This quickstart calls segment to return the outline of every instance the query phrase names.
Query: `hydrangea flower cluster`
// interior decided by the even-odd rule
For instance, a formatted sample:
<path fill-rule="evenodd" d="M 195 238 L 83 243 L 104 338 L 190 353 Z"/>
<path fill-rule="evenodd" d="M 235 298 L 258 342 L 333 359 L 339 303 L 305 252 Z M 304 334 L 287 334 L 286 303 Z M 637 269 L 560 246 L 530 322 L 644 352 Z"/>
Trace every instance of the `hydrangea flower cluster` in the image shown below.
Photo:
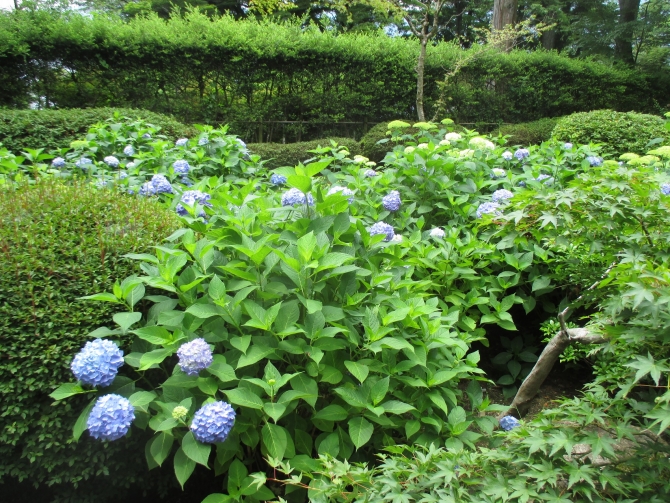
<path fill-rule="evenodd" d="M 364 176 L 367 177 L 371 178 L 377 176 L 378 174 L 378 172 L 373 169 L 369 169 L 364 172 Z"/>
<path fill-rule="evenodd" d="M 130 145 L 127 145 L 123 150 L 124 155 L 129 156 L 127 157 L 133 156 L 135 152 L 134 148 Z"/>
<path fill-rule="evenodd" d="M 180 346 L 177 352 L 179 359 L 179 366 L 182 371 L 190 376 L 197 375 L 200 371 L 205 369 L 211 365 L 213 360 L 212 352 L 208 343 L 202 338 L 197 338 Z"/>
<path fill-rule="evenodd" d="M 514 154 L 515 157 L 520 161 L 528 157 L 529 157 L 530 154 L 528 149 L 527 149 L 522 148 L 517 150 Z"/>
<path fill-rule="evenodd" d="M 499 204 L 494 202 L 487 202 L 480 204 L 476 212 L 477 218 L 481 218 L 485 214 L 493 214 L 500 215 L 499 208 Z"/>
<path fill-rule="evenodd" d="M 405 146 L 404 152 L 405 154 L 409 154 L 415 151 L 415 147 L 411 146 L 407 146 L 406 148 Z"/>
<path fill-rule="evenodd" d="M 456 142 L 462 139 L 462 136 L 458 133 L 454 132 L 450 132 L 445 134 L 444 139 L 450 142 Z"/>
<path fill-rule="evenodd" d="M 660 186 L 660 190 L 662 194 L 666 195 L 670 195 L 670 183 L 664 183 Z"/>
<path fill-rule="evenodd" d="M 361 155 L 355 155 L 353 158 L 354 163 L 358 164 L 367 163 L 369 160 L 370 159 L 366 157 Z"/>
<path fill-rule="evenodd" d="M 175 143 L 175 145 L 179 147 L 186 146 L 188 143 L 188 139 L 186 138 L 179 138 Z"/>
<path fill-rule="evenodd" d="M 384 208 L 388 211 L 394 212 L 399 210 L 401 205 L 401 200 L 399 192 L 394 190 L 387 195 L 382 198 L 382 204 Z"/>
<path fill-rule="evenodd" d="M 428 148 L 428 144 L 426 143 L 420 143 L 422 144 L 418 144 L 416 148 L 421 149 L 426 149 Z"/>
<path fill-rule="evenodd" d="M 458 156 L 461 158 L 472 157 L 474 154 L 474 150 L 470 149 L 466 149 L 459 151 Z"/>
<path fill-rule="evenodd" d="M 224 442 L 228 436 L 234 425 L 236 414 L 232 407 L 227 402 L 219 401 L 206 404 L 195 413 L 192 423 L 190 427 L 196 440 L 203 443 L 217 443 Z"/>
<path fill-rule="evenodd" d="M 430 237 L 439 238 L 444 238 L 445 236 L 445 231 L 442 229 L 438 227 L 439 228 L 433 228 L 430 232 Z"/>
<path fill-rule="evenodd" d="M 564 143 L 563 148 L 566 150 L 571 150 L 573 148 L 573 144 L 569 142 L 565 142 L 567 143 Z"/>
<path fill-rule="evenodd" d="M 119 163 L 119 159 L 114 156 L 106 156 L 103 160 L 107 165 L 113 168 L 114 168 L 118 167 Z"/>
<path fill-rule="evenodd" d="M 504 416 L 504 417 L 500 419 L 499 423 L 501 428 L 506 431 L 509 431 L 521 425 L 520 424 L 520 423 L 515 417 L 511 416 Z"/>
<path fill-rule="evenodd" d="M 132 169 L 136 167 L 136 163 L 134 162 L 130 162 L 126 164 L 126 169 Z"/>
<path fill-rule="evenodd" d="M 188 187 L 191 187 L 193 184 L 191 180 L 186 176 L 184 176 L 179 180 L 181 181 L 179 182 Z"/>
<path fill-rule="evenodd" d="M 160 194 L 161 193 L 172 193 L 172 187 L 170 183 L 164 175 L 160 174 L 155 174 L 150 181 L 143 184 L 140 189 L 139 194 L 143 196 Z"/>
<path fill-rule="evenodd" d="M 144 133 L 142 136 L 143 139 L 150 139 L 152 138 L 150 133 Z"/>
<path fill-rule="evenodd" d="M 173 163 L 173 168 L 175 173 L 179 174 L 184 175 L 188 174 L 190 170 L 190 166 L 188 162 L 185 160 L 178 160 Z"/>
<path fill-rule="evenodd" d="M 83 383 L 92 386 L 98 386 L 105 387 L 111 385 L 116 376 L 119 368 L 124 364 L 123 353 L 113 342 L 105 339 L 96 339 L 86 343 L 84 347 L 74 358 L 70 366 L 73 373 L 76 378 Z"/>
<path fill-rule="evenodd" d="M 128 173 L 125 171 L 120 171 L 119 170 L 118 175 L 119 180 L 122 180 L 128 177 Z"/>
<path fill-rule="evenodd" d="M 75 166 L 83 170 L 87 170 L 89 165 L 93 164 L 92 163 L 91 159 L 84 157 L 82 157 L 75 162 Z"/>
<path fill-rule="evenodd" d="M 288 206 L 303 205 L 306 203 L 310 206 L 314 206 L 314 200 L 312 194 L 307 194 L 307 196 L 297 188 L 292 188 L 283 194 L 281 200 L 282 206 Z"/>
<path fill-rule="evenodd" d="M 511 151 L 506 151 L 501 154 L 501 155 L 504 160 L 511 161 L 514 156 Z"/>
<path fill-rule="evenodd" d="M 394 230 L 392 226 L 382 221 L 381 221 L 372 225 L 368 230 L 370 236 L 381 234 L 383 234 L 386 236 L 384 241 L 389 242 L 394 238 L 395 234 Z"/>
<path fill-rule="evenodd" d="M 469 145 L 475 148 L 482 150 L 495 150 L 495 145 L 490 141 L 485 138 L 481 137 L 475 137 L 469 140 Z"/>
<path fill-rule="evenodd" d="M 354 199 L 354 192 L 348 188 L 346 187 L 338 186 L 334 186 L 330 188 L 330 189 L 327 193 L 327 195 L 331 195 L 340 193 L 342 195 L 346 196 L 350 196 L 348 199 L 349 204 L 353 203 Z"/>
<path fill-rule="evenodd" d="M 537 181 L 542 181 L 550 179 L 551 177 L 550 175 L 542 173 L 536 178 L 534 179 Z"/>
<path fill-rule="evenodd" d="M 178 420 L 184 417 L 188 414 L 188 410 L 186 407 L 182 406 L 177 406 L 173 409 L 172 414 L 173 418 Z"/>
<path fill-rule="evenodd" d="M 603 159 L 597 156 L 589 156 L 585 159 L 589 162 L 590 166 L 595 167 L 601 166 L 603 162 Z"/>
<path fill-rule="evenodd" d="M 134 409 L 129 400 L 117 394 L 109 394 L 98 398 L 87 420 L 87 427 L 90 433 L 93 438 L 111 441 L 116 440 L 125 436 L 135 418 Z"/>
<path fill-rule="evenodd" d="M 497 189 L 492 195 L 492 201 L 497 203 L 501 203 L 506 202 L 507 199 L 511 199 L 513 197 L 513 193 L 510 191 L 506 189 Z"/>
<path fill-rule="evenodd" d="M 270 178 L 270 182 L 275 185 L 282 185 L 286 183 L 287 181 L 287 177 L 280 174 L 274 173 L 273 173 Z"/>
<path fill-rule="evenodd" d="M 61 157 L 57 157 L 52 160 L 52 167 L 56 168 L 60 168 L 64 166 L 65 166 L 65 159 L 64 159 Z"/>
<path fill-rule="evenodd" d="M 188 215 L 188 211 L 186 209 L 181 203 L 183 203 L 189 206 L 194 206 L 196 202 L 203 206 L 212 207 L 212 204 L 208 201 L 211 199 L 211 195 L 197 190 L 188 190 L 183 193 L 180 200 L 181 202 L 177 205 L 175 209 L 178 214 L 182 216 Z M 206 213 L 202 209 L 198 214 L 199 217 L 205 217 Z"/>
<path fill-rule="evenodd" d="M 209 144 L 209 140 L 207 137 L 203 137 L 198 140 L 198 145 L 201 146 L 207 145 Z"/>
<path fill-rule="evenodd" d="M 491 173 L 491 177 L 494 178 L 503 178 L 506 176 L 506 172 L 504 169 L 500 168 L 493 168 Z"/>
<path fill-rule="evenodd" d="M 402 242 L 403 238 L 404 237 L 400 234 L 395 234 L 392 239 L 391 242 L 395 242 L 397 243 Z"/>

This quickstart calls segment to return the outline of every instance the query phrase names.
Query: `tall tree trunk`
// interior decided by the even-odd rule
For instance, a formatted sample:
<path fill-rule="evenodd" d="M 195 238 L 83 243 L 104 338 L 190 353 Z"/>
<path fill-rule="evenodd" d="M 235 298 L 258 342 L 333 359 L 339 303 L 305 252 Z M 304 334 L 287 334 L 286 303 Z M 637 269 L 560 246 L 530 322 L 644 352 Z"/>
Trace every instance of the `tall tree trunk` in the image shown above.
<path fill-rule="evenodd" d="M 633 53 L 632 42 L 634 22 L 637 21 L 640 4 L 640 0 L 618 0 L 619 8 L 619 34 L 615 39 L 615 58 L 629 65 L 634 65 L 635 61 Z"/>
<path fill-rule="evenodd" d="M 421 122 L 425 121 L 424 104 L 424 74 L 425 68 L 426 48 L 428 40 L 425 36 L 420 39 L 420 53 L 418 58 L 416 72 L 417 70 L 417 85 L 416 104 L 418 119 Z"/>
<path fill-rule="evenodd" d="M 518 0 L 494 0 L 493 19 L 493 30 L 502 30 L 507 25 L 515 23 L 515 17 L 518 5 Z"/>

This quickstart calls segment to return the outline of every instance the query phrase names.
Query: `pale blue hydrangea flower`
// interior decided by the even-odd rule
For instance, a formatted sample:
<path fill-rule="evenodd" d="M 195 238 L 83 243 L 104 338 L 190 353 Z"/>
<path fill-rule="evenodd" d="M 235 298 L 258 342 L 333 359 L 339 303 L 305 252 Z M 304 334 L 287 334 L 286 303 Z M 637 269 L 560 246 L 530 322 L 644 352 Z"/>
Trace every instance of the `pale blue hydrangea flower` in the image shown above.
<path fill-rule="evenodd" d="M 155 195 L 156 193 L 155 188 L 150 180 L 147 182 L 143 183 L 139 190 L 139 195 L 142 196 L 148 196 Z"/>
<path fill-rule="evenodd" d="M 506 189 L 497 189 L 492 195 L 492 201 L 497 203 L 506 202 L 507 199 L 511 199 L 513 197 L 513 193 L 510 191 Z"/>
<path fill-rule="evenodd" d="M 105 387 L 111 385 L 116 376 L 119 368 L 124 364 L 123 351 L 119 349 L 117 345 L 110 341 L 105 339 L 94 339 L 96 340 L 87 342 L 80 352 L 74 358 L 70 366 L 73 373 L 76 378 L 83 383 L 92 386 L 98 386 Z"/>
<path fill-rule="evenodd" d="M 129 156 L 127 157 L 133 156 L 135 152 L 134 148 L 130 145 L 127 145 L 123 150 L 124 155 Z"/>
<path fill-rule="evenodd" d="M 194 206 L 196 202 L 203 206 L 212 207 L 212 204 L 208 201 L 211 199 L 211 195 L 197 190 L 190 190 L 184 192 L 181 197 L 181 202 L 190 206 Z M 176 211 L 179 215 L 184 216 L 188 215 L 188 212 L 180 202 L 176 207 Z M 199 217 L 205 217 L 206 213 L 202 209 L 198 214 Z"/>
<path fill-rule="evenodd" d="M 126 435 L 129 430 L 132 423 L 135 418 L 134 409 L 129 400 L 117 394 L 108 394 L 98 398 L 87 420 L 87 428 L 93 438 L 98 439 L 111 441 L 119 439 Z"/>
<path fill-rule="evenodd" d="M 145 139 L 150 139 L 152 138 L 150 133 L 146 133 L 142 135 L 142 138 Z"/>
<path fill-rule="evenodd" d="M 514 154 L 515 157 L 520 161 L 528 157 L 530 154 L 528 149 L 527 149 L 522 148 L 517 150 Z"/>
<path fill-rule="evenodd" d="M 590 166 L 595 167 L 601 166 L 603 162 L 603 159 L 597 156 L 589 156 L 585 159 L 589 162 Z"/>
<path fill-rule="evenodd" d="M 374 177 L 378 175 L 378 172 L 373 169 L 369 169 L 365 171 L 364 176 L 369 177 Z"/>
<path fill-rule="evenodd" d="M 136 166 L 135 162 L 130 162 L 126 164 L 126 169 L 132 169 L 136 167 Z"/>
<path fill-rule="evenodd" d="M 526 187 L 526 182 L 524 181 L 520 181 L 517 185 L 520 187 Z"/>
<path fill-rule="evenodd" d="M 64 166 L 65 166 L 65 159 L 64 159 L 61 157 L 57 157 L 52 160 L 52 167 L 56 168 L 60 168 Z"/>
<path fill-rule="evenodd" d="M 283 175 L 275 173 L 273 173 L 270 178 L 270 182 L 275 185 L 282 185 L 286 183 L 287 179 L 287 177 Z"/>
<path fill-rule="evenodd" d="M 573 144 L 569 142 L 565 142 L 567 143 L 564 143 L 563 148 L 566 150 L 571 150 L 573 148 Z"/>
<path fill-rule="evenodd" d="M 205 369 L 211 365 L 213 360 L 212 352 L 208 343 L 202 338 L 197 338 L 180 346 L 177 352 L 179 359 L 179 366 L 182 371 L 188 375 L 192 376 L 197 375 L 200 371 Z"/>
<path fill-rule="evenodd" d="M 514 156 L 511 151 L 506 151 L 501 154 L 502 158 L 508 161 L 511 160 Z"/>
<path fill-rule="evenodd" d="M 388 211 L 394 212 L 399 210 L 401 205 L 401 200 L 400 195 L 398 191 L 393 190 L 387 195 L 382 198 L 382 204 L 384 208 Z"/>
<path fill-rule="evenodd" d="M 384 241 L 389 242 L 394 238 L 395 234 L 394 230 L 392 226 L 382 221 L 381 221 L 372 225 L 368 230 L 370 236 L 381 234 L 383 234 L 386 236 Z"/>
<path fill-rule="evenodd" d="M 170 183 L 164 175 L 160 174 L 156 174 L 152 176 L 151 182 L 154 187 L 156 194 L 163 193 L 172 193 L 172 187 Z"/>
<path fill-rule="evenodd" d="M 480 204 L 476 212 L 477 218 L 481 218 L 485 214 L 493 214 L 500 215 L 499 208 L 499 204 L 492 202 L 487 202 Z"/>
<path fill-rule="evenodd" d="M 107 165 L 113 168 L 114 168 L 118 167 L 119 163 L 119 159 L 114 156 L 106 156 L 103 160 Z"/>
<path fill-rule="evenodd" d="M 120 180 L 122 180 L 128 177 L 128 173 L 125 171 L 119 171 L 118 176 Z"/>
<path fill-rule="evenodd" d="M 538 181 L 542 181 L 547 180 L 551 178 L 551 176 L 547 174 L 541 174 L 534 180 Z"/>
<path fill-rule="evenodd" d="M 203 137 L 199 139 L 198 144 L 199 146 L 203 146 L 209 144 L 209 140 L 207 137 Z"/>
<path fill-rule="evenodd" d="M 670 195 L 670 183 L 664 183 L 660 186 L 660 190 L 662 194 L 666 195 Z"/>
<path fill-rule="evenodd" d="M 196 440 L 203 443 L 219 443 L 224 442 L 230 433 L 234 425 L 236 414 L 232 407 L 226 402 L 220 401 L 206 404 L 196 412 L 190 427 Z"/>
<path fill-rule="evenodd" d="M 176 146 L 180 147 L 182 146 L 186 146 L 188 143 L 188 139 L 186 138 L 179 138 L 175 143 Z"/>
<path fill-rule="evenodd" d="M 504 169 L 500 168 L 493 168 L 491 171 L 491 177 L 494 178 L 503 178 L 506 176 L 506 172 Z"/>
<path fill-rule="evenodd" d="M 190 167 L 189 163 L 185 160 L 178 160 L 173 163 L 173 168 L 175 173 L 183 175 L 188 174 Z"/>
<path fill-rule="evenodd" d="M 194 184 L 193 183 L 187 176 L 183 176 L 180 180 L 180 182 L 184 185 L 188 187 L 190 187 Z"/>
<path fill-rule="evenodd" d="M 310 207 L 314 205 L 313 195 L 309 194 L 307 196 L 297 188 L 292 188 L 283 194 L 281 200 L 282 206 L 288 206 L 303 205 L 307 202 Z"/>
<path fill-rule="evenodd" d="M 501 428 L 506 431 L 509 431 L 521 425 L 520 424 L 520 423 L 515 417 L 511 416 L 504 416 L 504 417 L 500 419 L 499 423 Z"/>
<path fill-rule="evenodd" d="M 76 167 L 77 167 L 85 171 L 89 168 L 87 167 L 92 164 L 92 163 L 91 159 L 84 157 L 82 157 L 75 162 Z"/>
<path fill-rule="evenodd" d="M 442 229 L 438 227 L 439 228 L 433 228 L 430 232 L 430 237 L 439 238 L 444 238 L 445 236 L 445 231 Z"/>
<path fill-rule="evenodd" d="M 330 188 L 330 189 L 327 193 L 327 195 L 331 195 L 339 193 L 345 196 L 350 196 L 347 201 L 351 204 L 354 200 L 354 192 L 348 188 L 340 186 L 334 186 Z"/>

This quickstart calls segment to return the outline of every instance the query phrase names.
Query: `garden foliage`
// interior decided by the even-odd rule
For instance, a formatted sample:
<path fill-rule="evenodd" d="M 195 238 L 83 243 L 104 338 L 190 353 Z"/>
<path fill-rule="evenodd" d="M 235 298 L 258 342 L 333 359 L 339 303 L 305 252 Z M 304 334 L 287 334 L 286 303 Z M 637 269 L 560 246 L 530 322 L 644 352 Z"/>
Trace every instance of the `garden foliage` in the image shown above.
<path fill-rule="evenodd" d="M 270 169 L 285 166 L 294 166 L 304 162 L 315 156 L 311 152 L 314 148 L 331 146 L 331 141 L 335 142 L 339 145 L 347 148 L 351 156 L 353 156 L 361 153 L 361 148 L 358 142 L 349 138 L 335 138 L 316 140 L 305 142 L 289 143 L 285 144 L 277 143 L 250 143 L 247 145 L 250 152 L 260 156 L 264 161 L 264 166 Z"/>
<path fill-rule="evenodd" d="M 25 107 L 32 102 L 47 108 L 114 106 L 140 108 L 172 114 L 183 122 L 228 123 L 233 131 L 249 139 L 259 130 L 256 121 L 283 120 L 333 122 L 344 120 L 373 124 L 392 118 L 415 118 L 413 105 L 416 92 L 416 63 L 420 46 L 414 41 L 381 33 L 340 35 L 314 27 L 304 28 L 299 24 L 275 24 L 268 21 L 236 20 L 231 17 L 211 18 L 202 13 L 191 12 L 165 20 L 155 15 L 130 19 L 82 16 L 74 13 L 55 14 L 44 11 L 20 11 L 0 15 L 0 66 L 0 106 Z M 656 113 L 668 102 L 669 76 L 661 72 L 653 75 L 588 60 L 575 60 L 550 52 L 485 53 L 471 58 L 454 44 L 444 43 L 427 47 L 425 100 L 429 117 L 440 94 L 437 83 L 443 80 L 446 72 L 464 58 L 470 60 L 444 87 L 445 113 L 458 122 L 521 122 L 605 107 Z M 328 131 L 316 126 L 302 132 L 302 138 L 341 136 L 341 130 Z"/>
<path fill-rule="evenodd" d="M 555 118 L 544 118 L 536 121 L 502 125 L 491 134 L 495 135 L 499 134 L 507 137 L 507 143 L 511 145 L 538 145 L 551 139 L 552 133 L 559 119 Z M 588 139 L 581 143 L 589 143 Z"/>

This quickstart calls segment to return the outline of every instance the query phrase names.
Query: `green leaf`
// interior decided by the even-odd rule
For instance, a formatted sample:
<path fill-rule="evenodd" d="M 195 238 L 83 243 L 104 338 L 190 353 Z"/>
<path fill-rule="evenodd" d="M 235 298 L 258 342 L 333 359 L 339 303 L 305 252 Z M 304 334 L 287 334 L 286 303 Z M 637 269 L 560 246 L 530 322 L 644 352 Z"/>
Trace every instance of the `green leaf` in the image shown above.
<path fill-rule="evenodd" d="M 381 379 L 374 384 L 371 389 L 370 393 L 370 397 L 374 405 L 378 404 L 383 400 L 387 393 L 389 386 L 390 378 L 388 377 Z"/>
<path fill-rule="evenodd" d="M 237 492 L 241 486 L 243 481 L 247 475 L 248 471 L 244 464 L 240 460 L 236 458 L 232 462 L 228 470 L 228 492 L 231 493 Z"/>
<path fill-rule="evenodd" d="M 141 320 L 142 316 L 141 312 L 125 312 L 123 313 L 117 313 L 113 315 L 114 322 L 118 324 L 124 333 L 128 330 L 129 327 Z"/>
<path fill-rule="evenodd" d="M 58 401 L 74 395 L 84 393 L 86 392 L 79 383 L 67 383 L 60 386 L 49 395 L 53 399 Z"/>
<path fill-rule="evenodd" d="M 174 349 L 170 348 L 165 348 L 163 349 L 159 349 L 143 354 L 140 360 L 140 365 L 139 370 L 146 370 L 155 365 L 160 364 L 166 358 L 174 353 Z"/>
<path fill-rule="evenodd" d="M 225 314 L 224 310 L 219 306 L 212 304 L 194 304 L 186 309 L 186 313 L 192 314 L 194 316 L 198 318 L 205 319 L 215 316 Z"/>
<path fill-rule="evenodd" d="M 142 407 L 149 404 L 156 398 L 156 394 L 154 392 L 142 391 L 138 391 L 133 394 L 128 398 L 132 406 L 137 407 Z"/>
<path fill-rule="evenodd" d="M 297 246 L 298 252 L 301 258 L 303 263 L 307 263 L 311 261 L 312 255 L 317 244 L 317 239 L 313 232 L 309 232 L 309 233 L 301 237 L 297 242 Z"/>
<path fill-rule="evenodd" d="M 339 453 L 340 447 L 340 441 L 337 432 L 333 432 L 325 437 L 318 446 L 317 453 L 321 456 L 328 455 L 336 458 Z"/>
<path fill-rule="evenodd" d="M 287 177 L 287 183 L 290 187 L 295 188 L 306 194 L 310 191 L 311 187 L 311 178 L 307 176 L 292 175 Z"/>
<path fill-rule="evenodd" d="M 245 407 L 259 410 L 263 408 L 263 403 L 262 399 L 247 388 L 237 388 L 235 389 L 223 391 L 226 395 L 231 403 Z"/>
<path fill-rule="evenodd" d="M 169 344 L 173 342 L 172 335 L 168 330 L 161 326 L 149 326 L 130 331 L 132 333 L 152 344 L 161 346 Z"/>
<path fill-rule="evenodd" d="M 394 322 L 400 321 L 405 319 L 410 312 L 410 308 L 409 307 L 403 308 L 392 311 L 385 316 L 382 320 L 382 325 L 386 326 Z"/>
<path fill-rule="evenodd" d="M 193 434 L 190 430 L 183 438 L 182 441 L 181 448 L 186 455 L 192 460 L 201 465 L 207 466 L 210 452 L 211 452 L 211 445 L 202 443 L 195 439 Z"/>
<path fill-rule="evenodd" d="M 174 458 L 174 468 L 177 479 L 183 489 L 186 482 L 194 471 L 196 463 L 192 459 L 188 458 L 181 447 L 176 451 Z"/>
<path fill-rule="evenodd" d="M 169 455 L 175 438 L 170 434 L 165 432 L 161 432 L 151 442 L 150 449 L 150 453 L 152 457 L 159 466 L 162 466 L 162 464 Z"/>
<path fill-rule="evenodd" d="M 82 411 L 79 416 L 74 426 L 73 431 L 73 437 L 77 442 L 83 433 L 87 428 L 87 421 L 91 411 L 95 404 L 98 399 L 93 399 Z"/>
<path fill-rule="evenodd" d="M 320 410 L 312 418 L 315 419 L 329 421 L 342 421 L 348 417 L 348 412 L 344 408 L 340 406 L 335 404 L 331 404 Z"/>
<path fill-rule="evenodd" d="M 108 302 L 117 303 L 121 303 L 123 302 L 114 295 L 110 293 L 101 293 L 77 298 L 77 300 L 88 300 Z"/>
<path fill-rule="evenodd" d="M 415 410 L 415 407 L 400 401 L 395 400 L 391 400 L 386 402 L 381 405 L 387 413 L 398 414 L 403 414 L 412 410 Z"/>
<path fill-rule="evenodd" d="M 231 503 L 235 501 L 231 496 L 219 493 L 214 493 L 207 496 L 201 503 Z"/>
<path fill-rule="evenodd" d="M 270 423 L 266 423 L 261 430 L 261 439 L 269 455 L 277 459 L 283 459 L 287 446 L 286 434 L 283 428 Z"/>
<path fill-rule="evenodd" d="M 278 403 L 267 402 L 263 404 L 263 410 L 273 419 L 276 424 L 287 409 L 286 405 Z"/>
<path fill-rule="evenodd" d="M 275 349 L 271 347 L 257 345 L 253 345 L 246 355 L 242 355 L 238 361 L 237 368 L 238 369 L 254 364 L 270 355 L 274 354 Z"/>
<path fill-rule="evenodd" d="M 359 382 L 363 383 L 367 377 L 369 373 L 369 368 L 365 365 L 355 362 L 349 361 L 345 361 L 344 364 L 351 374 L 359 380 Z"/>
<path fill-rule="evenodd" d="M 550 286 L 551 280 L 550 278 L 541 276 L 535 279 L 532 286 L 532 291 L 534 292 L 538 290 L 542 290 Z"/>
<path fill-rule="evenodd" d="M 349 434 L 354 445 L 357 449 L 366 444 L 370 439 L 374 431 L 374 426 L 363 417 L 357 417 L 349 420 Z"/>
<path fill-rule="evenodd" d="M 245 336 L 232 337 L 229 341 L 232 346 L 240 351 L 245 354 L 251 342 L 251 335 L 243 335 Z"/>
<path fill-rule="evenodd" d="M 333 390 L 347 403 L 355 407 L 364 408 L 368 405 L 364 397 L 358 389 L 346 388 L 337 388 Z"/>
<path fill-rule="evenodd" d="M 217 362 L 216 360 L 205 370 L 218 378 L 224 383 L 236 380 L 235 370 L 229 365 L 223 362 Z"/>

